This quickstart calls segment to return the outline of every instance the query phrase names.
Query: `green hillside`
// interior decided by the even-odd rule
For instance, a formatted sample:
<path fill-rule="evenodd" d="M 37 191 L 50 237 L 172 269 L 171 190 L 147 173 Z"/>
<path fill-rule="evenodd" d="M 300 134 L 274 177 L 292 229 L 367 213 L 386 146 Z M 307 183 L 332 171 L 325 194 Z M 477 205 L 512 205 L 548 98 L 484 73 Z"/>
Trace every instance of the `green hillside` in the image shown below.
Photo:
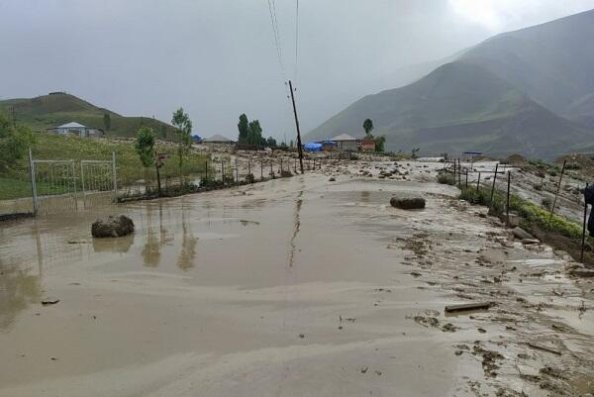
<path fill-rule="evenodd" d="M 107 136 L 126 137 L 134 137 L 141 126 L 152 127 L 159 137 L 163 139 L 172 139 L 174 130 L 172 126 L 156 119 L 144 117 L 130 117 L 122 116 L 112 111 L 98 107 L 75 96 L 64 93 L 51 93 L 51 94 L 28 99 L 13 99 L 0 101 L 0 112 L 7 114 L 13 112 L 18 122 L 28 126 L 35 131 L 41 132 L 69 122 L 75 121 L 88 127 L 105 130 L 104 119 L 104 114 L 109 114 L 111 119 L 111 125 L 109 130 L 105 131 Z"/>

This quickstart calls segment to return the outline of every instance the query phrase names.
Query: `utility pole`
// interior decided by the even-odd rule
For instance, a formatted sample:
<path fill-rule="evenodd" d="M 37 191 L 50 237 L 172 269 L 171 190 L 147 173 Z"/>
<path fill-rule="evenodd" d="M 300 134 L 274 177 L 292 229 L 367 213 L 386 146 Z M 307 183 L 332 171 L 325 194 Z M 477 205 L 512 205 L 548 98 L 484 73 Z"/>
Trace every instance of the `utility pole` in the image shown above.
<path fill-rule="evenodd" d="M 303 151 L 301 138 L 299 124 L 294 96 L 292 83 L 289 79 L 289 86 L 291 94 L 291 98 L 293 107 L 296 126 L 297 134 L 297 138 L 298 150 L 300 165 L 301 174 L 304 174 L 303 159 Z"/>

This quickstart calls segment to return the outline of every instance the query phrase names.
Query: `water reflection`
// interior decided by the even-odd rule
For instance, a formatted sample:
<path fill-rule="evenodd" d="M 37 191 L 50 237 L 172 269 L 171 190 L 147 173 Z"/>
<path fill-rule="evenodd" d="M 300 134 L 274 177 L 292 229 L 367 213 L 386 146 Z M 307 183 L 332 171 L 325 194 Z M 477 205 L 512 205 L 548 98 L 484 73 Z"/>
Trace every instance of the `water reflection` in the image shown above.
<path fill-rule="evenodd" d="M 141 253 L 144 260 L 144 265 L 148 267 L 156 267 L 159 265 L 161 257 L 161 242 L 157 235 L 157 233 L 154 228 L 152 216 L 153 210 L 153 206 L 149 205 L 146 207 L 147 221 L 147 233 L 146 242 Z M 160 221 L 162 216 L 162 209 L 160 206 L 160 214 L 161 212 Z M 163 230 L 162 223 L 160 222 L 160 230 Z"/>
<path fill-rule="evenodd" d="M 194 266 L 194 260 L 196 253 L 196 249 L 198 238 L 195 237 L 191 226 L 188 226 L 186 218 L 186 211 L 182 202 L 182 235 L 181 250 L 177 262 L 177 266 L 184 271 L 189 269 Z"/>
<path fill-rule="evenodd" d="M 369 203 L 370 201 L 370 192 L 368 191 L 361 191 L 361 194 L 360 201 L 364 203 Z"/>
<path fill-rule="evenodd" d="M 132 246 L 134 242 L 134 233 L 127 236 L 114 238 L 93 238 L 92 241 L 93 248 L 95 253 L 106 252 L 127 253 Z"/>
<path fill-rule="evenodd" d="M 303 202 L 303 190 L 301 190 L 298 195 L 296 202 L 296 206 L 295 210 L 294 217 L 293 233 L 290 241 L 289 262 L 289 267 L 293 267 L 295 255 L 296 245 L 296 239 L 298 235 L 300 228 L 300 213 Z"/>
<path fill-rule="evenodd" d="M 40 279 L 39 275 L 31 275 L 29 269 L 21 269 L 16 264 L 8 263 L 4 260 L 0 258 L 0 329 L 4 330 L 10 327 L 13 323 L 18 313 L 26 308 L 31 303 L 39 301 L 41 293 Z"/>

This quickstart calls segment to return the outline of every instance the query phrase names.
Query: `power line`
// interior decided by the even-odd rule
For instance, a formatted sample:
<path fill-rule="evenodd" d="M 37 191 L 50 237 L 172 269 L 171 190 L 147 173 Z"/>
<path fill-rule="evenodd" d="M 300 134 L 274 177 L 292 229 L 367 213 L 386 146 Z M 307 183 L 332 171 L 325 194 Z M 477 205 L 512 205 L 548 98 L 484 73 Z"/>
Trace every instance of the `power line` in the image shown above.
<path fill-rule="evenodd" d="M 298 60 L 299 30 L 299 0 L 296 0 L 296 14 L 295 35 L 295 79 L 297 78 L 298 66 Z"/>
<path fill-rule="evenodd" d="M 276 14 L 275 0 L 267 0 L 268 4 L 271 23 L 277 55 L 282 74 L 285 79 L 285 70 L 282 58 L 282 49 L 281 45 L 279 29 L 278 24 L 278 20 Z"/>

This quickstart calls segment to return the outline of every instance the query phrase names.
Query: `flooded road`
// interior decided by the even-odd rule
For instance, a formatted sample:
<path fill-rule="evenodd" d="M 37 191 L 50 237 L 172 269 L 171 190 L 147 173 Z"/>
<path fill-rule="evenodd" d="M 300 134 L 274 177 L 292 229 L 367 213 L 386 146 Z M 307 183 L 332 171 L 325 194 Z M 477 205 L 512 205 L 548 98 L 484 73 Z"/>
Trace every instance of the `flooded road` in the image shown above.
<path fill-rule="evenodd" d="M 591 357 L 594 353 L 591 284 L 578 285 L 565 277 L 561 269 L 571 261 L 540 245 L 530 248 L 509 240 L 508 232 L 482 213 L 487 211 L 453 199 L 458 189 L 431 182 L 429 171 L 413 162 L 407 182 L 341 175 L 331 184 L 327 176 L 331 171 L 179 198 L 125 205 L 94 212 L 73 212 L 0 225 L 0 396 L 362 396 L 455 396 L 494 395 L 499 391 L 546 396 L 559 385 L 540 369 L 547 365 L 564 370 L 563 381 L 585 393 L 594 391 Z M 112 240 L 92 240 L 89 225 L 97 216 L 120 212 L 133 218 L 137 228 L 133 236 Z M 485 312 L 445 317 L 443 305 L 486 299 L 497 301 L 496 308 Z M 396 193 L 427 198 L 426 210 L 408 212 L 391 208 L 388 200 Z M 527 344 L 535 338 L 562 352 L 558 355 L 532 349 Z M 58 304 L 42 306 L 39 301 L 48 295 L 60 299 Z"/>

